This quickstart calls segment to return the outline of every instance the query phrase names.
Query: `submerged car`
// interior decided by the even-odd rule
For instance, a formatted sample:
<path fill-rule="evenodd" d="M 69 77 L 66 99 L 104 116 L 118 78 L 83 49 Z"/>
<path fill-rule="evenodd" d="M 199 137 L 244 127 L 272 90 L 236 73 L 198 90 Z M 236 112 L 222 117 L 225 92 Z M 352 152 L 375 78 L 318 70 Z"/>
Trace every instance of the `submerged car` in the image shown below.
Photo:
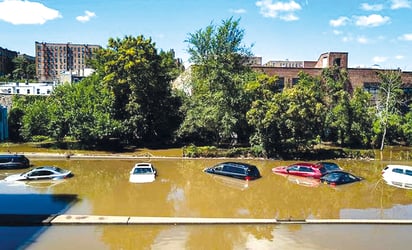
<path fill-rule="evenodd" d="M 276 167 L 272 169 L 272 172 L 276 173 L 287 174 L 305 177 L 310 177 L 319 179 L 323 174 L 322 173 L 320 169 L 320 165 L 319 165 L 312 163 L 304 162 L 300 162 L 288 166 L 284 166 Z"/>
<path fill-rule="evenodd" d="M 15 174 L 8 176 L 3 180 L 8 181 L 22 181 L 43 180 L 59 180 L 71 177 L 74 175 L 70 172 L 72 171 L 67 170 L 54 166 L 41 166 L 22 173 L 20 174 Z"/>
<path fill-rule="evenodd" d="M 0 155 L 0 169 L 16 169 L 29 168 L 30 166 L 30 162 L 28 158 L 23 155 L 19 154 L 8 154 L 4 155 Z"/>
<path fill-rule="evenodd" d="M 320 162 L 316 163 L 304 162 L 297 162 L 299 163 L 295 163 L 288 166 L 284 166 L 276 167 L 272 169 L 272 172 L 277 173 L 289 175 L 292 175 L 304 177 L 310 177 L 318 179 L 328 173 L 330 173 L 336 171 L 342 171 L 342 167 L 341 169 L 336 163 L 330 162 Z"/>
<path fill-rule="evenodd" d="M 253 180 L 257 179 L 261 177 L 260 173 L 257 167 L 253 165 L 245 163 L 237 162 L 223 162 L 209 168 L 205 168 L 203 171 L 207 173 L 225 176 L 239 179 L 248 180 Z"/>
<path fill-rule="evenodd" d="M 398 187 L 407 189 L 411 189 L 412 187 L 412 166 L 402 165 L 387 165 L 382 171 L 382 176 L 385 182 L 390 185 Z"/>
<path fill-rule="evenodd" d="M 323 184 L 324 183 L 332 185 L 338 185 L 347 184 L 355 182 L 360 181 L 363 179 L 350 173 L 343 171 L 336 171 L 327 174 L 321 177 L 320 180 Z"/>
<path fill-rule="evenodd" d="M 129 182 L 136 183 L 145 183 L 152 182 L 155 180 L 157 173 L 156 169 L 154 167 L 151 163 L 138 163 L 137 162 L 130 172 L 129 181 Z"/>

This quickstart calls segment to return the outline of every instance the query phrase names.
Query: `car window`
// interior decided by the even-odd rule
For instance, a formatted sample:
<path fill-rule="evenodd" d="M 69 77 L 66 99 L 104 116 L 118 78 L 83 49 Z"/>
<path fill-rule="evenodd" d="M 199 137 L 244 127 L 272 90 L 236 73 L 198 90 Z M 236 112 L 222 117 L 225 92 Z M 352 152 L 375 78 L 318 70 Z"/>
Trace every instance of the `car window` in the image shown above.
<path fill-rule="evenodd" d="M 403 169 L 398 168 L 394 168 L 392 171 L 392 172 L 404 174 L 402 173 L 404 172 Z"/>
<path fill-rule="evenodd" d="M 299 166 L 295 165 L 291 166 L 290 166 L 286 169 L 289 171 L 299 171 Z"/>
<path fill-rule="evenodd" d="M 6 163 L 11 161 L 11 158 L 9 157 L 1 157 L 0 159 L 0 163 Z"/>
<path fill-rule="evenodd" d="M 301 166 L 299 169 L 300 172 L 314 172 L 314 170 L 309 167 L 307 167 Z"/>
<path fill-rule="evenodd" d="M 136 174 L 141 174 L 150 173 L 152 172 L 151 168 L 136 168 L 133 173 Z"/>
<path fill-rule="evenodd" d="M 257 168 L 255 167 L 251 167 L 246 171 L 248 172 L 248 176 L 250 176 L 259 177 L 260 175 L 260 174 Z"/>
<path fill-rule="evenodd" d="M 42 170 L 38 171 L 35 171 L 29 174 L 29 176 L 46 176 L 54 174 L 54 172 L 47 170 Z"/>
<path fill-rule="evenodd" d="M 405 170 L 405 174 L 411 176 L 412 176 L 412 170 Z"/>

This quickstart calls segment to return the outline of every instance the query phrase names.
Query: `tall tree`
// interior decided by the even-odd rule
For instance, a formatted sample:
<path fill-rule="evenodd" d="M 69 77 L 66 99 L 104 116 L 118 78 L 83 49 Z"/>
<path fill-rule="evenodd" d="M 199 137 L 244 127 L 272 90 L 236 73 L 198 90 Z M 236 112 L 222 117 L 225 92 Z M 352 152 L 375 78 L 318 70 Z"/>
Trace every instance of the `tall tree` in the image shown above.
<path fill-rule="evenodd" d="M 189 99 L 188 107 L 197 107 L 187 109 L 186 118 L 181 127 L 180 134 L 183 138 L 197 137 L 201 140 L 207 141 L 210 138 L 215 138 L 217 142 L 230 142 L 236 139 L 243 141 L 247 141 L 248 131 L 245 115 L 250 103 L 245 103 L 243 85 L 247 82 L 249 69 L 245 67 L 246 57 L 251 55 L 250 48 L 243 45 L 244 30 L 239 27 L 239 20 L 230 19 L 224 20 L 220 26 L 216 26 L 212 24 L 189 35 L 189 37 L 186 41 L 189 45 L 188 51 L 190 55 L 190 60 L 194 65 L 192 71 L 192 95 Z"/>
<path fill-rule="evenodd" d="M 400 110 L 401 98 L 403 91 L 401 88 L 402 84 L 400 71 L 379 71 L 377 73 L 380 79 L 379 89 L 379 93 L 376 105 L 377 117 L 377 122 L 378 126 L 376 127 L 377 131 L 381 133 L 381 141 L 380 150 L 384 150 L 385 141 L 390 123 L 391 121 L 398 120 L 395 116 L 399 115 Z"/>
<path fill-rule="evenodd" d="M 114 107 L 117 111 L 115 118 L 122 122 L 124 139 L 136 143 L 140 142 L 158 144 L 170 140 L 175 130 L 178 126 L 180 122 L 179 110 L 179 99 L 172 95 L 171 86 L 171 82 L 176 75 L 170 70 L 178 67 L 174 60 L 171 60 L 172 52 L 167 52 L 159 54 L 154 44 L 151 39 L 147 39 L 142 36 L 133 37 L 128 35 L 122 39 L 118 38 L 114 39 L 109 39 L 107 48 L 99 51 L 94 64 L 97 69 L 98 74 L 104 76 L 103 81 L 112 92 L 114 96 Z"/>

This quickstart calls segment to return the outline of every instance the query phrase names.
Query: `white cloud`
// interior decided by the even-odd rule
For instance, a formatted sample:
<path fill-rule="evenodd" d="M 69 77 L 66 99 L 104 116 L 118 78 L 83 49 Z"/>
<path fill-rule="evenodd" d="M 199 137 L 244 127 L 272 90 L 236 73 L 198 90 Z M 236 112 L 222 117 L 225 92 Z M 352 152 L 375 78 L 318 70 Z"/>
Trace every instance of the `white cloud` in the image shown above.
<path fill-rule="evenodd" d="M 400 60 L 404 58 L 404 56 L 402 55 L 397 55 L 396 54 L 395 59 Z"/>
<path fill-rule="evenodd" d="M 244 9 L 230 9 L 230 12 L 237 14 L 241 14 L 246 13 L 246 10 Z"/>
<path fill-rule="evenodd" d="M 291 13 L 288 14 L 280 16 L 280 19 L 287 21 L 295 21 L 299 19 L 295 14 Z"/>
<path fill-rule="evenodd" d="M 296 11 L 301 10 L 301 5 L 297 3 L 293 0 L 286 2 L 279 1 L 273 2 L 273 0 L 262 0 L 256 2 L 256 6 L 260 8 L 260 13 L 265 17 L 275 18 L 279 18 L 286 21 L 294 21 L 299 19 L 295 14 Z"/>
<path fill-rule="evenodd" d="M 396 9 L 407 8 L 411 8 L 411 2 L 408 0 L 391 0 L 391 9 Z"/>
<path fill-rule="evenodd" d="M 382 63 L 386 61 L 387 61 L 387 57 L 380 56 L 376 56 L 372 58 L 372 61 L 375 63 Z"/>
<path fill-rule="evenodd" d="M 6 0 L 0 3 L 0 20 L 16 25 L 29 24 L 43 24 L 48 21 L 56 19 L 62 17 L 59 11 L 49 8 L 42 4 L 37 2 L 24 1 L 16 0 Z"/>
<path fill-rule="evenodd" d="M 343 16 L 339 17 L 338 19 L 330 20 L 329 23 L 331 26 L 336 27 L 344 26 L 351 20 L 347 17 Z"/>
<path fill-rule="evenodd" d="M 90 19 L 96 16 L 95 13 L 87 10 L 85 11 L 85 15 L 81 16 L 77 16 L 76 19 L 78 21 L 84 23 L 90 21 Z"/>
<path fill-rule="evenodd" d="M 344 36 L 343 38 L 342 36 L 342 41 L 345 42 L 350 42 L 354 39 L 353 38 L 352 36 Z"/>
<path fill-rule="evenodd" d="M 370 42 L 369 41 L 366 37 L 362 36 L 360 36 L 357 38 L 357 42 L 362 44 L 366 44 Z"/>
<path fill-rule="evenodd" d="M 343 32 L 339 30 L 333 30 L 333 34 L 337 35 L 341 35 Z"/>
<path fill-rule="evenodd" d="M 358 16 L 354 17 L 355 19 L 355 23 L 357 26 L 368 27 L 376 27 L 387 23 L 390 22 L 390 18 L 386 16 L 382 16 L 377 14 L 371 14 L 373 15 L 365 16 Z"/>
<path fill-rule="evenodd" d="M 399 40 L 412 41 L 412 33 L 407 33 L 409 34 L 403 34 L 402 36 L 398 37 Z"/>
<path fill-rule="evenodd" d="M 373 5 L 366 3 L 362 3 L 361 5 L 361 9 L 367 11 L 381 11 L 383 9 L 383 5 L 381 4 L 373 4 Z"/>

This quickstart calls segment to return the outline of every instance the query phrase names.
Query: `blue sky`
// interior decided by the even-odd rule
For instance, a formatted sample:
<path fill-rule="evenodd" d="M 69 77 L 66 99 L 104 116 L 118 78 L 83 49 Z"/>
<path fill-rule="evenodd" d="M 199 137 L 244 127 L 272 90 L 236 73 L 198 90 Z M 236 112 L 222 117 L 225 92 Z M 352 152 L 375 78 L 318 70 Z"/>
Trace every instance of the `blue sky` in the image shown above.
<path fill-rule="evenodd" d="M 182 58 L 188 65 L 187 42 L 188 35 L 211 24 L 220 25 L 222 21 L 231 17 L 240 19 L 240 27 L 245 30 L 244 45 L 253 45 L 252 53 L 263 58 L 263 63 L 272 60 L 301 60 L 316 61 L 321 53 L 333 51 L 349 53 L 349 67 L 370 67 L 376 64 L 385 69 L 400 68 L 405 71 L 412 71 L 412 0 L 295 0 L 138 0 L 25 0 L 0 0 L 0 47 L 35 56 L 34 42 L 96 44 L 106 47 L 109 38 L 122 38 L 127 35 L 151 37 L 157 48 L 165 50 L 174 49 L 177 57 Z"/>

